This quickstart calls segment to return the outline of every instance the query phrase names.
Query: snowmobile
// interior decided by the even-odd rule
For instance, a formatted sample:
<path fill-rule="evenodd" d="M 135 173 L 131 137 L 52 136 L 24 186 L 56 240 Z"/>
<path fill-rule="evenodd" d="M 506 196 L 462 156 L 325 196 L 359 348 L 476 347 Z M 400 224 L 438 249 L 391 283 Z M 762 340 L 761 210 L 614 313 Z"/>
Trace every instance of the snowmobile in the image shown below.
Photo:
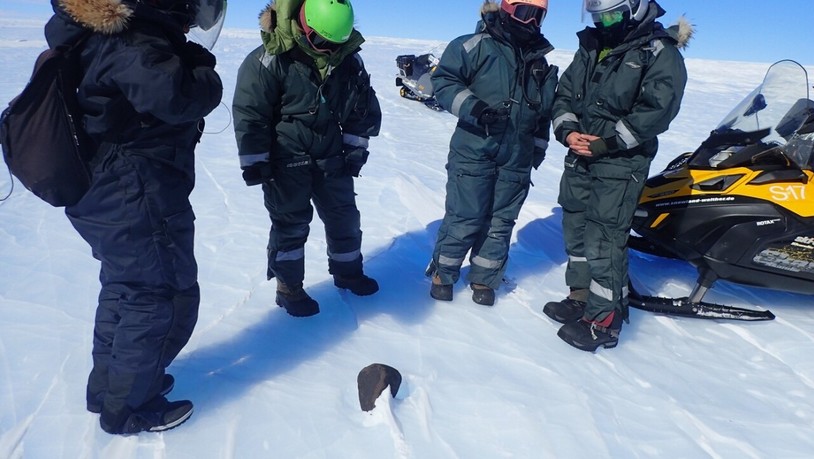
<path fill-rule="evenodd" d="M 400 91 L 400 95 L 405 98 L 421 102 L 428 107 L 437 111 L 442 111 L 444 110 L 438 103 L 435 98 L 431 78 L 432 74 L 440 61 L 432 53 L 419 55 L 403 55 L 397 56 L 396 61 L 399 72 L 395 79 L 396 85 Z"/>
<path fill-rule="evenodd" d="M 648 178 L 633 220 L 630 247 L 637 251 L 684 260 L 696 267 L 699 274 L 697 283 L 687 298 L 664 298 L 642 295 L 631 288 L 629 300 L 632 307 L 660 313 L 696 317 L 747 320 L 771 320 L 775 316 L 768 310 L 761 311 L 703 302 L 703 297 L 718 279 L 746 285 L 804 294 L 814 294 L 814 144 L 814 101 L 810 98 L 807 71 L 797 62 L 786 60 L 773 64 L 768 70 L 762 83 L 731 111 L 695 151 L 679 155 L 661 172 Z"/>

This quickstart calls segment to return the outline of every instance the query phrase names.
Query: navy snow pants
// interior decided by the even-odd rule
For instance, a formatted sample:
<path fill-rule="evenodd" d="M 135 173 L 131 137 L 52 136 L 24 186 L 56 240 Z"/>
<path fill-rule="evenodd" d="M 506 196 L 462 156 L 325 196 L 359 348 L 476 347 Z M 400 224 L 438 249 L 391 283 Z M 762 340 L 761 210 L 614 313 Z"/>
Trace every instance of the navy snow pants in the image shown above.
<path fill-rule="evenodd" d="M 158 395 L 166 368 L 189 340 L 197 319 L 200 296 L 197 280 L 197 267 L 193 251 L 194 215 L 188 199 L 194 185 L 194 159 L 192 151 L 176 151 L 167 148 L 144 155 L 112 145 L 94 169 L 92 187 L 79 203 L 66 209 L 66 213 L 75 228 L 91 247 L 94 257 L 101 262 L 99 304 L 96 312 L 92 354 L 93 366 L 88 379 L 87 392 L 88 406 L 102 402 L 102 424 L 117 429 L 132 412 Z"/>
<path fill-rule="evenodd" d="M 268 260 L 268 280 L 274 277 L 292 288 L 303 284 L 305 272 L 304 247 L 309 235 L 314 206 L 325 227 L 329 270 L 331 274 L 346 277 L 355 277 L 363 273 L 361 249 L 362 234 L 360 216 L 355 200 L 353 177 L 344 173 L 331 174 L 303 161 L 301 157 L 294 157 L 279 168 L 272 181 L 263 184 L 264 203 L 271 220 L 271 226 L 267 250 Z"/>

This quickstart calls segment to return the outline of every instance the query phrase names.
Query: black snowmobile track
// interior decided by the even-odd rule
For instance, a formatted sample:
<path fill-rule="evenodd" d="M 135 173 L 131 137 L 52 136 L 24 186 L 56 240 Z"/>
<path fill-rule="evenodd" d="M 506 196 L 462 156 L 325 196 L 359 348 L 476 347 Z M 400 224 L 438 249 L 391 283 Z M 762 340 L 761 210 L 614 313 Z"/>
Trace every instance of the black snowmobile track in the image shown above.
<path fill-rule="evenodd" d="M 641 295 L 632 290 L 629 295 L 629 305 L 637 309 L 668 315 L 708 319 L 720 319 L 750 321 L 774 320 L 775 316 L 770 310 L 761 311 L 704 302 L 692 303 L 686 298 L 669 298 Z"/>

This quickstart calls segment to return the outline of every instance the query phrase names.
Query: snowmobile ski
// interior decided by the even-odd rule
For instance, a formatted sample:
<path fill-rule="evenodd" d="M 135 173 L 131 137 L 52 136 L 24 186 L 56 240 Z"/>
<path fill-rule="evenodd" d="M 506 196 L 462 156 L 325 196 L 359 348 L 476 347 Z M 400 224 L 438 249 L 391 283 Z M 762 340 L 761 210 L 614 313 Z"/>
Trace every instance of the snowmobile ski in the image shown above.
<path fill-rule="evenodd" d="M 631 291 L 628 298 L 630 307 L 656 313 L 686 317 L 709 319 L 720 319 L 750 321 L 774 320 L 775 316 L 770 310 L 755 310 L 700 301 L 692 303 L 687 297 L 677 298 L 669 298 L 641 295 Z"/>

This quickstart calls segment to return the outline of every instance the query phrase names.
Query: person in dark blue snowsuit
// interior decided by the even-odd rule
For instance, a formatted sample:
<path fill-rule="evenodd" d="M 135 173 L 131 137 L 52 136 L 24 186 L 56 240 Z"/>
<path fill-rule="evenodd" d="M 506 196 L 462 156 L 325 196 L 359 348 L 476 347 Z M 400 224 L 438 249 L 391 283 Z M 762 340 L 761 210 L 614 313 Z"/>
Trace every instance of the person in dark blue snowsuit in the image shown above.
<path fill-rule="evenodd" d="M 214 70 L 215 58 L 207 49 L 186 40 L 185 33 L 194 24 L 197 2 L 157 0 L 52 0 L 55 14 L 44 28 L 49 47 L 76 43 L 83 36 L 81 63 L 83 78 L 78 89 L 78 99 L 85 114 L 81 123 L 98 146 L 92 164 L 92 183 L 88 193 L 76 204 L 66 208 L 66 214 L 77 231 L 90 244 L 93 256 L 101 262 L 101 290 L 96 313 L 93 344 L 93 365 L 87 384 L 87 410 L 100 413 L 100 425 L 107 433 L 122 434 L 166 430 L 184 422 L 192 413 L 191 401 L 169 402 L 164 396 L 173 386 L 173 378 L 164 371 L 188 341 L 196 323 L 200 297 L 193 246 L 194 215 L 188 199 L 194 185 L 194 149 L 202 134 L 203 118 L 219 104 L 222 96 L 222 81 Z"/>
<path fill-rule="evenodd" d="M 445 213 L 426 274 L 432 278 L 430 294 L 435 300 L 452 301 L 453 286 L 459 279 L 462 265 L 469 253 L 470 269 L 467 278 L 473 291 L 472 298 L 475 303 L 490 306 L 495 303 L 495 290 L 500 286 L 507 266 L 511 234 L 531 184 L 531 171 L 542 163 L 548 145 L 552 106 L 556 89 L 558 68 L 548 63 L 545 56 L 554 48 L 540 31 L 549 3 L 545 0 L 525 1 L 505 0 L 499 5 L 491 1 L 484 2 L 476 33 L 458 37 L 447 46 L 432 76 L 432 83 L 438 103 L 459 119 L 450 142 L 450 151 L 448 156 Z"/>

